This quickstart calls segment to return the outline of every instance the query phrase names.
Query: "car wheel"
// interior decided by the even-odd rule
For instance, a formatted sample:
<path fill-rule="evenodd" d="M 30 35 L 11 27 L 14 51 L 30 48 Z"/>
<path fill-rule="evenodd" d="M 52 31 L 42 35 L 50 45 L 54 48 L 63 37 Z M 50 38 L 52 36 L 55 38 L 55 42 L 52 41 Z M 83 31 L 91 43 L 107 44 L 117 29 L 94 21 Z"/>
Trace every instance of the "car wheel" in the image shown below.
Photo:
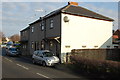
<path fill-rule="evenodd" d="M 8 53 L 6 53 L 6 56 L 8 56 Z"/>
<path fill-rule="evenodd" d="M 42 64 L 45 68 L 46 66 L 46 62 L 44 61 L 43 60 Z"/>
<path fill-rule="evenodd" d="M 35 64 L 36 64 L 35 60 L 33 58 L 32 63 Z"/>

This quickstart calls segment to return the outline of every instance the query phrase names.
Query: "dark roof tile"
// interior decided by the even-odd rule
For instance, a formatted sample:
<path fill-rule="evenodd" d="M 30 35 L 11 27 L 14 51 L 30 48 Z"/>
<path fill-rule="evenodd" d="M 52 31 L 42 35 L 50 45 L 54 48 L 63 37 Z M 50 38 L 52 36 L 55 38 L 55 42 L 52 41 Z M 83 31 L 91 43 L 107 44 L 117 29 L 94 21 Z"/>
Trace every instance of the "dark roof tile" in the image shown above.
<path fill-rule="evenodd" d="M 75 15 L 87 17 L 92 18 L 103 20 L 111 21 L 115 21 L 114 20 L 110 18 L 97 13 L 89 10 L 85 8 L 78 6 L 71 5 L 67 5 L 65 6 L 50 13 L 44 16 L 43 19 L 47 18 L 54 15 L 62 12 L 63 13 L 65 13 Z M 40 19 L 38 19 L 38 20 L 28 25 L 31 25 L 35 23 L 40 21 Z"/>
<path fill-rule="evenodd" d="M 102 15 L 94 12 L 82 7 L 78 6 L 68 5 L 68 7 L 67 8 L 62 10 L 62 12 L 71 14 L 76 15 L 88 17 L 93 18 L 105 20 L 111 21 L 115 21 L 114 20 L 108 17 Z"/>

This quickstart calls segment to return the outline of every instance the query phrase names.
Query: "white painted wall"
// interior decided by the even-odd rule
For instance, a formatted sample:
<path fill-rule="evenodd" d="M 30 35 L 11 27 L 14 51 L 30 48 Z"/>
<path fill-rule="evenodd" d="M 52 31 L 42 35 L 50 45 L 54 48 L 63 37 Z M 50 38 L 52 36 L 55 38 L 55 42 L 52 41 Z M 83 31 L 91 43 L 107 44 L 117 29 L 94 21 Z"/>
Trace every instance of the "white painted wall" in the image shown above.
<path fill-rule="evenodd" d="M 94 46 L 98 46 L 97 48 L 107 48 L 107 46 L 111 46 L 112 48 L 112 30 L 113 22 L 101 20 L 89 18 L 77 16 L 65 14 L 62 13 L 61 16 L 62 14 L 61 20 L 62 24 L 61 22 L 61 53 L 64 53 L 69 52 L 73 49 L 92 49 L 96 48 Z M 63 16 L 68 16 L 68 17 L 70 21 L 68 22 L 64 22 L 63 18 L 65 17 Z M 66 45 L 70 46 L 70 48 L 67 48 L 64 46 L 68 46 Z M 83 46 L 86 46 L 86 48 L 81 47 Z"/>

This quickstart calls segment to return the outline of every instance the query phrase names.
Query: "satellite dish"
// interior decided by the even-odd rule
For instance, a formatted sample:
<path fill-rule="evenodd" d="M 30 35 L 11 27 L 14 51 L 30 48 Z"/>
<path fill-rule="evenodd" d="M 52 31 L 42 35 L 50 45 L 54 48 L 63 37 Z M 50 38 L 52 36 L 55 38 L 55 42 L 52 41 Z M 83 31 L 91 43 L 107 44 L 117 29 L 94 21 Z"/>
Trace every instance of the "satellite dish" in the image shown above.
<path fill-rule="evenodd" d="M 69 20 L 67 16 L 64 17 L 64 22 L 69 22 Z"/>

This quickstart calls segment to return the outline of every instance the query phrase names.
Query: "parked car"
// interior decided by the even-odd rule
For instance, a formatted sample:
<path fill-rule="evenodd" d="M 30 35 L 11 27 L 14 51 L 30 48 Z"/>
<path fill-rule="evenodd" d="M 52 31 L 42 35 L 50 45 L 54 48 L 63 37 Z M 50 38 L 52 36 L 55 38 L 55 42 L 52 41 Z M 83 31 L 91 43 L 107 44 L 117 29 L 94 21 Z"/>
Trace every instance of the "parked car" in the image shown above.
<path fill-rule="evenodd" d="M 19 56 L 19 54 L 17 50 L 17 48 L 16 48 L 10 47 L 12 48 L 7 48 L 6 51 L 6 55 L 11 56 Z"/>
<path fill-rule="evenodd" d="M 14 46 L 10 45 L 6 45 L 6 49 L 12 48 Z"/>
<path fill-rule="evenodd" d="M 38 51 L 34 51 L 32 58 L 32 60 L 34 64 L 37 63 L 42 64 L 44 66 L 56 66 L 54 65 L 59 63 L 59 58 L 58 57 L 53 55 L 53 53 L 52 53 L 48 50 L 36 50 Z"/>
<path fill-rule="evenodd" d="M 6 44 L 1 44 L 0 47 L 2 48 L 6 48 Z"/>

